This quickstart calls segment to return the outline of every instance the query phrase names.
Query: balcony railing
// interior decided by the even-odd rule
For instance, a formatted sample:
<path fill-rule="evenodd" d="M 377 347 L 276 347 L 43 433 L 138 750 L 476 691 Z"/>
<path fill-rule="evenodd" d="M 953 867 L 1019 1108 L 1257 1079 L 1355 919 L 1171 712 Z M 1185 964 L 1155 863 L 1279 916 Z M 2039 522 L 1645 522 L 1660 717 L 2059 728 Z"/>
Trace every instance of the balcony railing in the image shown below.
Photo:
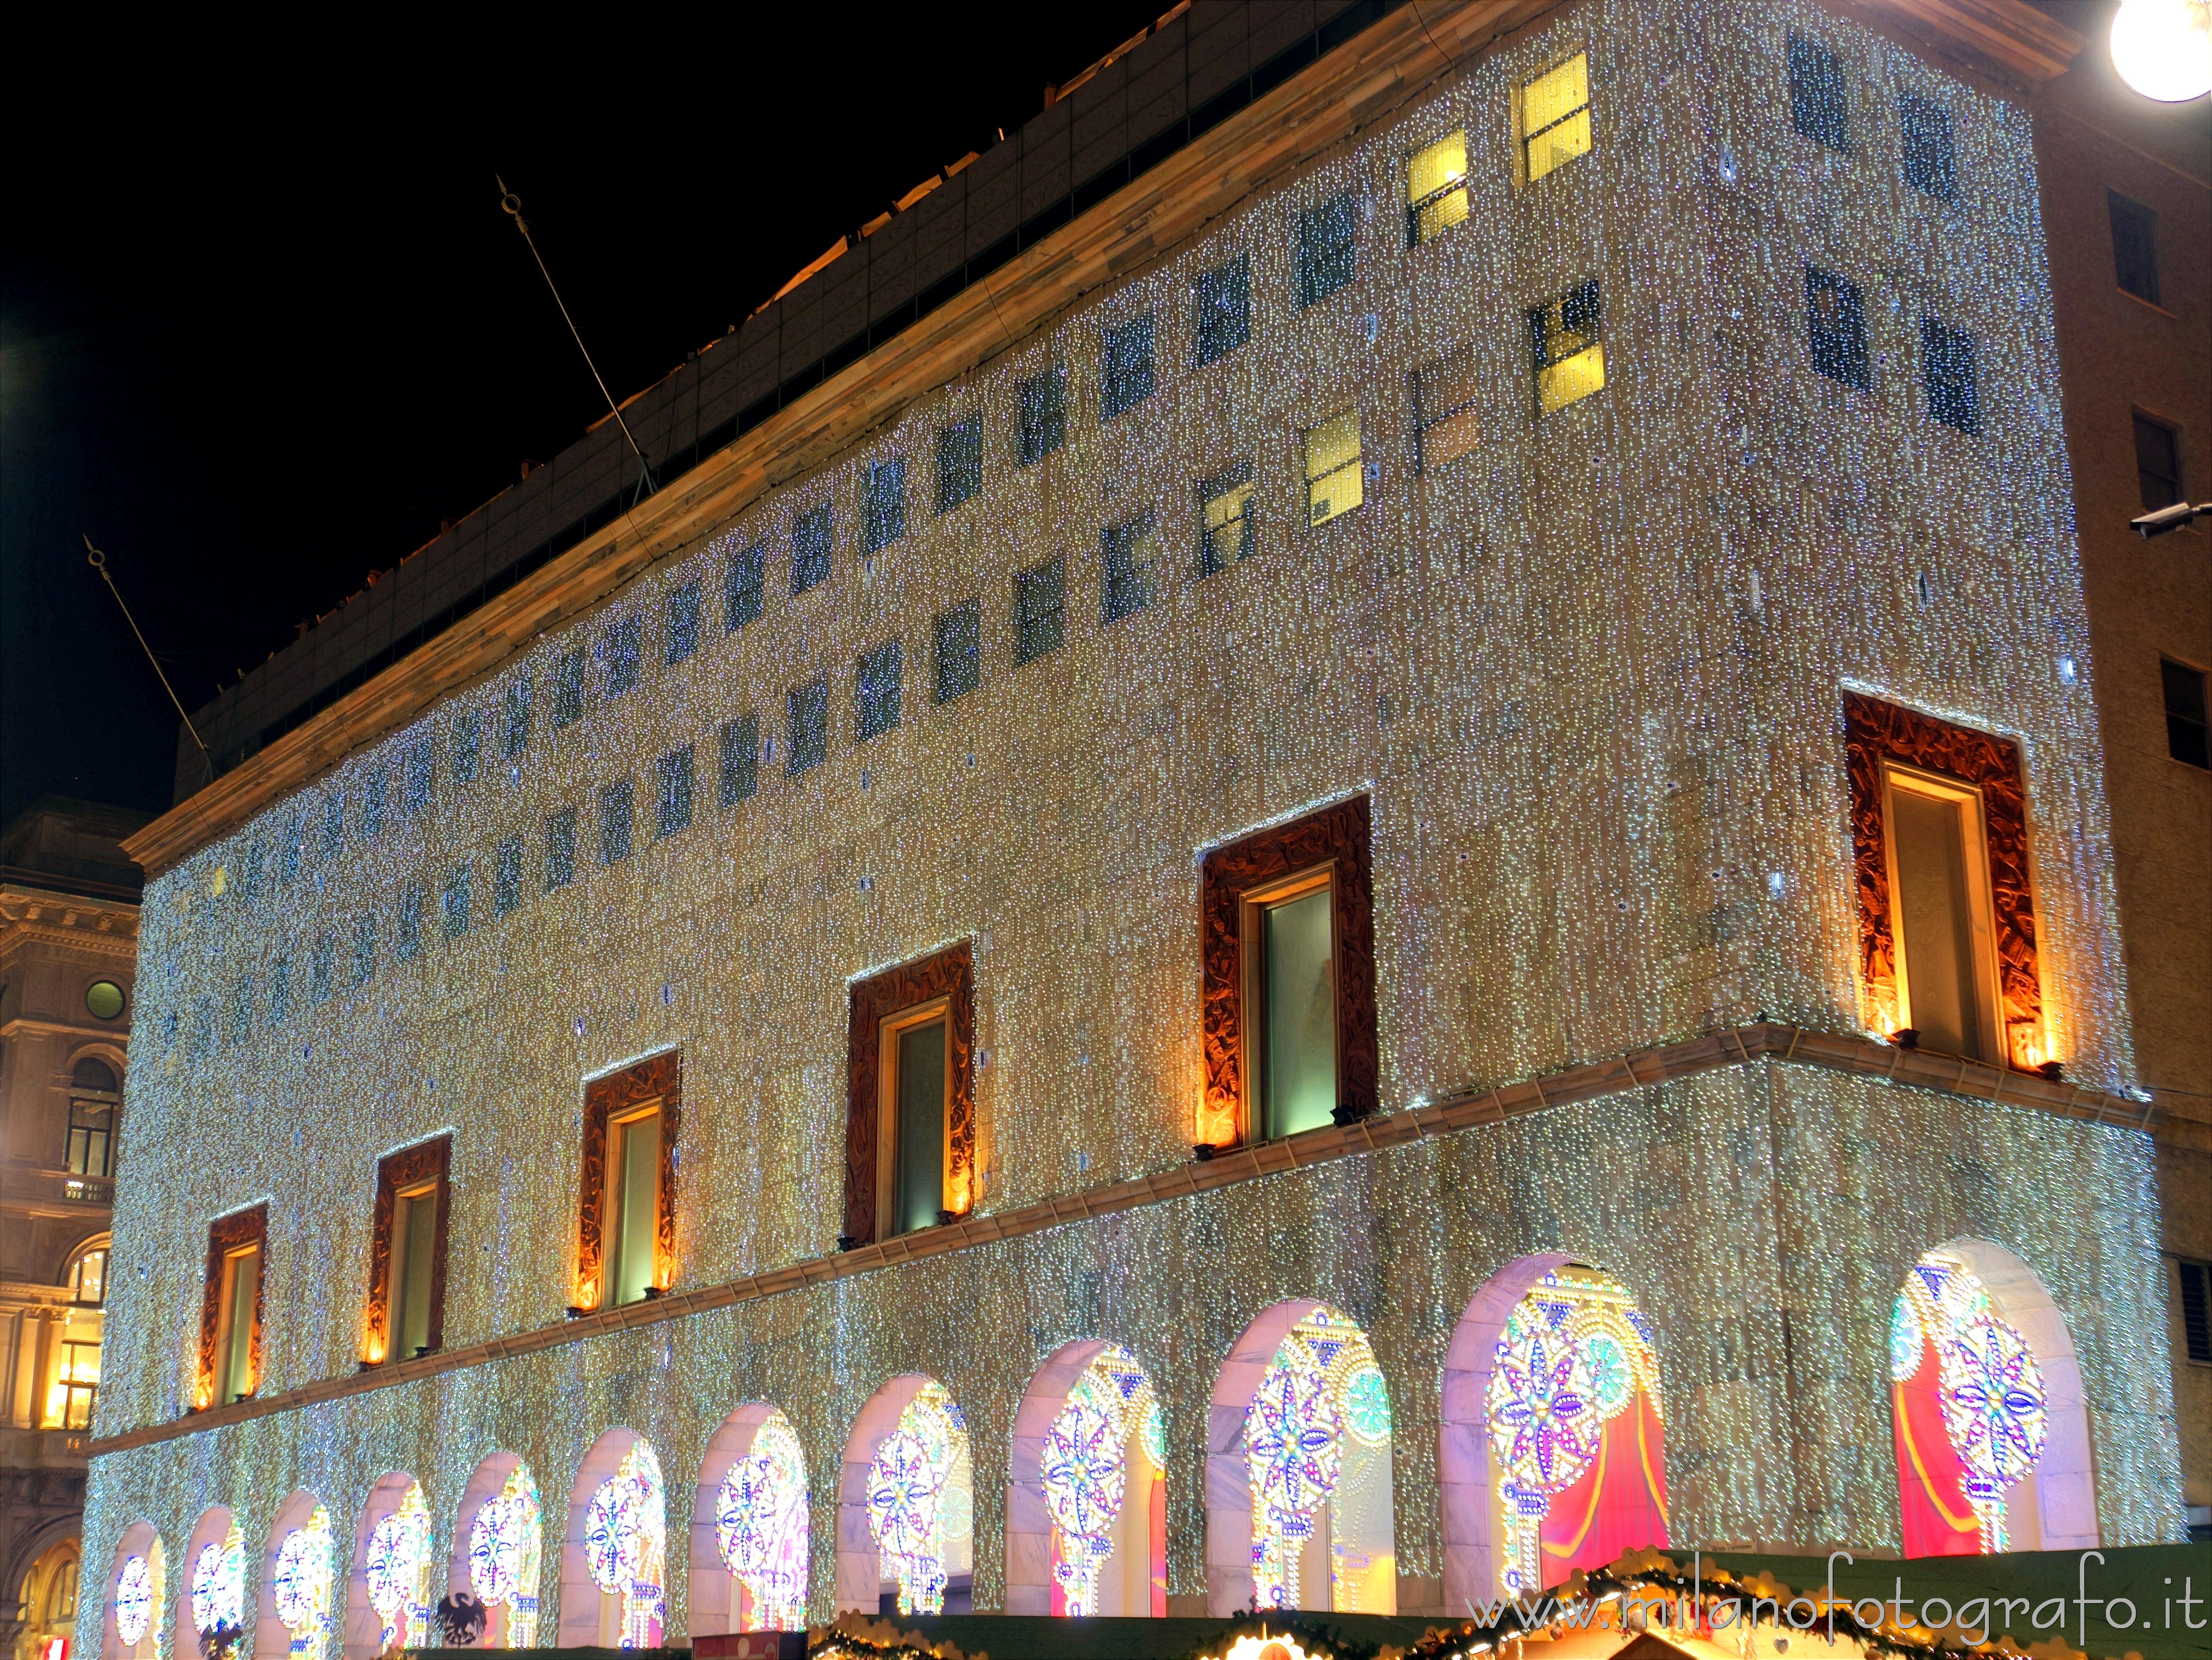
<path fill-rule="evenodd" d="M 0 1171 L 0 1195 L 10 1200 L 36 1203 L 67 1203 L 106 1207 L 112 1206 L 114 1184 L 112 1177 L 83 1176 L 64 1170 L 46 1170 L 18 1164 Z"/>

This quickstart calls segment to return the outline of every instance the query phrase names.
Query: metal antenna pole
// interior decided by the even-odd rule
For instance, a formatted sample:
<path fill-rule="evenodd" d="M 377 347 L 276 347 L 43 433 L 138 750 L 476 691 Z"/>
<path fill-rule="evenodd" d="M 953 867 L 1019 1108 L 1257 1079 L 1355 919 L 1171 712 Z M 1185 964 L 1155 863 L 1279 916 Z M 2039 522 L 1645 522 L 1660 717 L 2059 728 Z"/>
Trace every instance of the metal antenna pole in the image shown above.
<path fill-rule="evenodd" d="M 109 573 L 104 552 L 93 546 L 87 533 L 83 538 L 88 552 L 88 562 L 108 586 L 148 658 L 206 763 L 211 782 L 216 775 L 212 756 L 159 664 Z"/>
<path fill-rule="evenodd" d="M 502 178 L 495 173 L 495 180 L 501 192 L 502 208 L 514 220 L 532 255 L 577 345 L 641 467 L 644 484 L 647 491 L 657 488 L 649 465 L 611 392 L 595 365 L 536 245 L 521 212 L 520 197 L 506 187 Z"/>

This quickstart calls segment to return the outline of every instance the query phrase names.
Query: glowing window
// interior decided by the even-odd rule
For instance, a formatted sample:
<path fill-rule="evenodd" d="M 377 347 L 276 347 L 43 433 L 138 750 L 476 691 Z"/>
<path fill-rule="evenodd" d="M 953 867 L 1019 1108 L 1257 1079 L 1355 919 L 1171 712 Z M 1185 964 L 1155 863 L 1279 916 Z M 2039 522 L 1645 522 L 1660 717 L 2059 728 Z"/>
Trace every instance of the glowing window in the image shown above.
<path fill-rule="evenodd" d="M 252 1395 L 257 1385 L 255 1361 L 258 1347 L 261 1292 L 262 1250 L 258 1242 L 224 1252 L 220 1265 L 220 1304 L 216 1342 L 215 1403 L 226 1404 Z"/>
<path fill-rule="evenodd" d="M 1917 1031 L 1918 1047 L 1974 1059 L 1995 1059 L 2002 1055 L 1998 1033 L 1996 964 L 1987 872 L 1987 841 L 1979 790 L 1953 780 L 1893 765 L 1885 768 L 1887 837 L 1890 855 L 1898 996 L 1902 1025 Z"/>
<path fill-rule="evenodd" d="M 1528 313 L 1540 416 L 1552 414 L 1596 392 L 1606 385 L 1607 368 L 1601 337 L 1602 306 L 1600 284 L 1595 280 L 1583 283 L 1548 305 L 1531 308 Z"/>
<path fill-rule="evenodd" d="M 334 1585 L 333 1540 L 328 1510 L 318 1504 L 303 1525 L 287 1533 L 278 1548 L 270 1576 L 275 1610 L 289 1635 L 289 1660 L 322 1660 L 331 1627 L 331 1596 Z"/>
<path fill-rule="evenodd" d="M 940 998 L 884 1018 L 879 1031 L 883 1072 L 878 1118 L 882 1144 L 877 1167 L 882 1174 L 877 1214 L 888 1219 L 888 1225 L 878 1227 L 878 1238 L 929 1227 L 948 1219 L 945 1195 L 951 1152 L 949 1134 L 952 1073 L 949 1052 L 951 999 Z"/>
<path fill-rule="evenodd" d="M 1339 1102 L 1336 1048 L 1336 970 L 1332 873 L 1325 866 L 1244 895 L 1246 949 L 1255 982 L 1247 1006 L 1258 1011 L 1250 1046 L 1262 1137 L 1273 1139 L 1331 1123 Z"/>
<path fill-rule="evenodd" d="M 1418 371 L 1414 383 L 1419 465 L 1425 471 L 1445 465 L 1476 449 L 1481 441 L 1477 407 L 1481 388 L 1478 362 L 1471 344 L 1461 347 Z"/>
<path fill-rule="evenodd" d="M 66 1279 L 72 1301 L 82 1304 L 101 1305 L 105 1299 L 105 1283 L 109 1256 L 108 1248 L 103 1246 L 82 1251 L 72 1260 Z"/>
<path fill-rule="evenodd" d="M 441 1317 L 436 1304 L 439 1218 L 445 1177 L 439 1172 L 444 1154 L 441 1142 L 435 1141 L 387 1157 L 380 1162 L 379 1205 L 390 1204 L 389 1254 L 380 1289 L 384 1296 L 386 1347 L 370 1359 L 406 1359 L 439 1346 Z M 426 1178 L 419 1173 L 427 1166 L 433 1171 Z"/>
<path fill-rule="evenodd" d="M 1322 422 L 1303 435 L 1309 524 L 1316 526 L 1358 508 L 1364 500 L 1360 429 L 1358 410 L 1347 410 Z"/>
<path fill-rule="evenodd" d="M 601 1306 L 632 1303 L 644 1298 L 658 1285 L 656 1250 L 659 1235 L 662 1123 L 659 1102 L 639 1112 L 609 1122 L 603 1237 L 608 1241 L 607 1292 Z"/>
<path fill-rule="evenodd" d="M 658 1649 L 661 1645 L 665 1599 L 665 1517 L 661 1473 L 653 1452 L 643 1441 L 634 1442 L 614 1475 L 601 1484 L 586 1505 L 584 1548 L 587 1568 L 600 1593 L 599 1642 L 603 1647 Z"/>
<path fill-rule="evenodd" d="M 67 1430 L 89 1430 L 92 1426 L 94 1406 L 100 1374 L 100 1343 L 97 1341 L 66 1341 L 62 1343 L 57 1377 L 48 1410 L 49 1420 Z"/>
<path fill-rule="evenodd" d="M 756 1431 L 750 1451 L 736 1461 L 717 1490 L 715 1504 L 715 1537 L 720 1555 L 740 1590 L 733 1628 L 741 1631 L 802 1631 L 807 1628 L 806 1598 L 810 1543 L 804 1454 L 795 1431 L 781 1412 L 774 1412 Z"/>
<path fill-rule="evenodd" d="M 868 1486 L 869 1523 L 902 1615 L 942 1613 L 949 1584 L 969 1574 L 972 1566 L 972 1473 L 968 1436 L 960 1411 L 940 1384 L 926 1383 L 880 1444 L 870 1467 Z"/>
<path fill-rule="evenodd" d="M 1252 1505 L 1252 1571 L 1258 1608 L 1394 1612 L 1396 1566 L 1389 1541 L 1389 1464 L 1392 1423 L 1387 1389 L 1366 1337 L 1355 1325 L 1325 1309 L 1316 1309 L 1284 1338 L 1245 1409 L 1244 1448 Z"/>
<path fill-rule="evenodd" d="M 542 1541 L 539 1498 L 528 1468 L 519 1465 L 507 1475 L 499 1493 L 481 1504 L 469 1531 L 470 1580 L 477 1597 L 493 1611 L 506 1648 L 533 1648 L 539 1610 L 538 1589 Z"/>
<path fill-rule="evenodd" d="M 1454 132 L 1413 153 L 1407 161 L 1407 217 L 1408 246 L 1419 246 L 1466 221 L 1470 209 L 1467 187 L 1468 149 L 1464 130 Z"/>
<path fill-rule="evenodd" d="M 1526 179 L 1534 182 L 1594 148 L 1587 52 L 1577 54 L 1526 83 L 1522 91 L 1522 137 Z"/>
<path fill-rule="evenodd" d="M 1199 575 L 1212 575 L 1253 554 L 1255 527 L 1251 508 L 1254 488 L 1251 468 L 1247 463 L 1205 482 L 1200 487 L 1200 547 Z"/>
<path fill-rule="evenodd" d="M 431 1523 L 419 1483 L 409 1483 L 396 1510 L 376 1522 L 365 1544 L 363 1572 L 368 1602 L 381 1622 L 381 1650 L 387 1652 L 396 1645 L 416 1650 L 428 1645 L 431 1613 L 429 1591 L 433 1565 Z"/>

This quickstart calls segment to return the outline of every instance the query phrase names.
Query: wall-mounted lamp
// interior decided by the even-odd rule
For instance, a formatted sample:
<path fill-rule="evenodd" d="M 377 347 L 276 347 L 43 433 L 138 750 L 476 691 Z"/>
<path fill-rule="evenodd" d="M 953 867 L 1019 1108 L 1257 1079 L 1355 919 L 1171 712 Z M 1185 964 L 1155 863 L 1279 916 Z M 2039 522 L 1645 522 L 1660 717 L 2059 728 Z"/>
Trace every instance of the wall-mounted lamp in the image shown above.
<path fill-rule="evenodd" d="M 2114 68 L 2130 88 L 2148 99 L 2164 103 L 2185 103 L 2212 94 L 2212 0 L 2123 0 L 2112 22 L 2110 43 Z"/>
<path fill-rule="evenodd" d="M 2212 502 L 2192 506 L 2185 501 L 2138 516 L 2130 521 L 2131 527 L 2145 540 L 2180 529 L 2199 517 L 2212 518 Z"/>

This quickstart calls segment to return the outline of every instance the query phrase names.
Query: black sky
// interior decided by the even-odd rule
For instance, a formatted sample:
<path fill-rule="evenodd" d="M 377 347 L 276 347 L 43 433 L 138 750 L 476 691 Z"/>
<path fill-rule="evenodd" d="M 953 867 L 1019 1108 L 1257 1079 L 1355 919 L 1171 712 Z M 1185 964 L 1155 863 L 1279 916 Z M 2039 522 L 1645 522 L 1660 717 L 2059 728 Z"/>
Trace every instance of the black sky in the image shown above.
<path fill-rule="evenodd" d="M 506 39 L 462 40 L 431 15 L 316 43 L 202 35 L 151 41 L 112 18 L 16 59 L 17 88 L 0 112 L 0 818 L 48 792 L 159 810 L 168 806 L 177 721 L 114 603 L 84 560 L 88 532 L 190 708 L 380 571 L 579 435 L 605 409 L 496 196 L 495 170 L 522 195 L 533 231 L 617 398 L 638 391 L 751 311 L 798 268 L 935 168 L 1036 113 L 1046 82 L 1063 81 L 1144 25 L 1168 0 L 1078 6 L 745 7 L 700 15 L 623 7 L 571 33 L 550 14 L 520 15 Z"/>

